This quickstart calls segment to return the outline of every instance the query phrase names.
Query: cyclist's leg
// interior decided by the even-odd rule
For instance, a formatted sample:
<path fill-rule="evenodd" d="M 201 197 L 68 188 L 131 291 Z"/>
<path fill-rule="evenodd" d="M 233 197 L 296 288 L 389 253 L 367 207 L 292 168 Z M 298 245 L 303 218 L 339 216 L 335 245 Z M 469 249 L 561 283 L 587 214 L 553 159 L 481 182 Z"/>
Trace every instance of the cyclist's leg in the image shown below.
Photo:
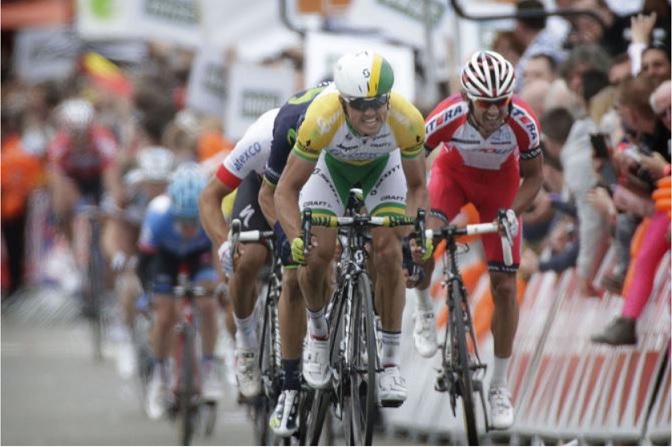
<path fill-rule="evenodd" d="M 281 363 L 284 375 L 281 394 L 268 424 L 278 436 L 289 436 L 298 429 L 298 405 L 301 386 L 301 373 L 300 364 L 303 347 L 303 342 L 306 332 L 306 317 L 305 306 L 299 285 L 296 265 L 283 268 L 282 289 L 278 307 L 279 317 L 279 325 L 281 344 Z"/>
<path fill-rule="evenodd" d="M 52 196 L 52 206 L 56 219 L 58 228 L 65 236 L 68 242 L 72 243 L 72 218 L 76 205 L 80 198 L 80 192 L 76 182 L 59 168 L 53 168 L 49 170 L 49 184 Z"/>
<path fill-rule="evenodd" d="M 148 386 L 146 408 L 148 416 L 152 419 L 157 419 L 162 416 L 166 408 L 166 403 L 169 396 L 169 379 L 168 360 L 173 343 L 174 333 L 173 329 L 177 319 L 176 300 L 173 294 L 173 288 L 176 282 L 178 259 L 166 252 L 160 251 L 155 256 L 155 268 L 153 276 L 153 304 L 154 314 L 151 338 L 151 342 L 153 354 L 153 370 Z"/>
<path fill-rule="evenodd" d="M 218 275 L 212 265 L 212 258 L 209 254 L 210 249 L 197 254 L 188 261 L 189 267 L 192 274 L 192 282 L 206 290 L 206 296 L 197 299 L 196 304 L 200 313 L 200 328 L 202 347 L 202 384 L 201 395 L 207 401 L 217 402 L 223 395 L 223 384 L 219 373 L 215 356 L 215 350 L 218 334 L 218 316 L 219 306 L 217 301 L 212 294 L 216 287 L 218 280 Z"/>
<path fill-rule="evenodd" d="M 156 361 L 160 363 L 165 361 L 169 356 L 172 345 L 173 328 L 177 318 L 177 309 L 176 300 L 173 293 L 173 288 L 176 284 L 179 259 L 166 251 L 161 250 L 155 255 L 153 277 L 153 294 L 152 299 L 154 311 L 154 318 L 151 338 L 154 357 Z"/>
<path fill-rule="evenodd" d="M 404 402 L 407 396 L 407 390 L 399 369 L 400 363 L 400 347 L 402 316 L 405 303 L 405 283 L 402 265 L 402 237 L 409 229 L 403 228 L 396 229 L 379 227 L 371 230 L 372 239 L 373 263 L 376 278 L 374 295 L 378 301 L 382 328 L 382 353 L 381 364 L 384 370 L 378 379 L 378 390 L 379 400 L 385 405 L 397 406 Z M 400 155 L 396 152 L 389 156 L 386 164 L 372 184 L 367 181 L 363 183 L 366 206 L 372 216 L 404 215 L 406 210 L 406 182 L 401 165 Z"/>
<path fill-rule="evenodd" d="M 442 152 L 433 163 L 428 186 L 431 210 L 427 219 L 427 228 L 438 229 L 448 224 L 459 224 L 460 209 L 467 200 L 465 192 L 459 180 L 443 160 L 446 153 Z M 424 357 L 430 358 L 435 354 L 438 348 L 438 342 L 433 301 L 430 292 L 430 287 L 435 264 L 432 256 L 423 266 L 425 276 L 415 289 L 416 295 L 414 315 L 414 344 L 417 351 Z"/>
<path fill-rule="evenodd" d="M 267 261 L 268 253 L 267 246 L 263 243 L 248 243 L 239 245 L 240 257 L 236 259 L 234 272 L 229 281 L 229 291 L 233 307 L 233 316 L 236 327 L 235 343 L 236 349 L 236 375 L 240 392 L 247 397 L 253 397 L 261 392 L 261 384 L 258 360 L 257 316 L 254 312 L 258 291 L 257 278 Z M 238 188 L 233 208 L 233 216 L 241 220 L 241 231 L 259 230 L 266 231 L 270 229 L 261 211 L 258 201 L 259 190 L 261 186 L 261 178 L 257 173 L 252 173 L 246 177 Z"/>
<path fill-rule="evenodd" d="M 240 256 L 237 260 L 233 274 L 229 282 L 229 292 L 233 305 L 235 322 L 238 330 L 236 335 L 237 343 L 246 349 L 253 349 L 257 347 L 256 322 L 253 313 L 255 307 L 257 292 L 257 276 L 265 265 L 268 253 L 266 245 L 262 243 L 240 244 L 239 249 Z M 241 231 L 257 230 L 266 231 L 270 229 L 262 213 L 258 203 L 259 190 L 261 186 L 261 178 L 257 173 L 252 173 L 246 177 L 238 188 L 233 208 L 233 216 L 241 220 Z"/>
<path fill-rule="evenodd" d="M 494 310 L 491 322 L 491 327 L 494 343 L 494 362 L 489 394 L 492 424 L 495 429 L 507 429 L 514 423 L 513 409 L 507 387 L 506 372 L 513 347 L 513 343 L 518 324 L 519 311 L 517 299 L 516 274 L 520 260 L 522 233 L 522 223 L 519 218 L 520 229 L 512 246 L 513 266 L 506 266 L 503 261 L 503 255 L 500 236 L 496 234 L 488 234 L 481 237 L 490 273 L 491 291 L 494 304 Z M 495 193 L 490 192 L 477 198 L 474 203 L 479 212 L 481 222 L 491 222 L 495 220 L 499 208 L 508 208 L 514 199 L 519 183 L 516 176 L 508 174 L 508 178 L 501 176 L 493 181 L 500 186 Z"/>
<path fill-rule="evenodd" d="M 299 267 L 298 274 L 299 285 L 305 301 L 308 317 L 308 340 L 303 356 L 303 375 L 309 385 L 316 388 L 322 388 L 328 385 L 330 377 L 328 360 L 328 337 L 329 331 L 325 314 L 325 298 L 327 291 L 327 277 L 330 263 L 333 258 L 336 242 L 336 230 L 327 228 L 313 227 L 311 231 L 313 235 L 313 246 L 307 258 L 304 266 Z M 311 209 L 314 216 L 340 216 L 343 212 L 343 200 L 335 193 L 337 187 L 324 161 L 325 157 L 321 157 L 312 175 L 301 191 L 299 199 L 300 210 Z"/>

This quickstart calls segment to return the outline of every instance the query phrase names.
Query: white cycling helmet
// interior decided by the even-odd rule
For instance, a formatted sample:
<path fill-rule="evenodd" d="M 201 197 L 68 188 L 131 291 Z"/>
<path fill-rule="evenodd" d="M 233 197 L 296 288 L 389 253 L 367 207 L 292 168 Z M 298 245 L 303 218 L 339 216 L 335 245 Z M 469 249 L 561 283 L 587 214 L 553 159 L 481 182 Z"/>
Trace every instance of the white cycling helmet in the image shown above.
<path fill-rule="evenodd" d="M 469 97 L 474 98 L 497 99 L 504 98 L 512 95 L 516 82 L 515 69 L 511 63 L 498 53 L 491 51 L 478 51 L 472 55 L 462 71 L 461 80 L 461 85 Z"/>
<path fill-rule="evenodd" d="M 143 148 L 137 155 L 137 163 L 138 169 L 142 174 L 143 180 L 156 181 L 168 181 L 173 171 L 175 164 L 175 158 L 173 152 L 163 147 L 158 146 Z"/>
<path fill-rule="evenodd" d="M 337 62 L 334 69 L 334 83 L 340 95 L 345 99 L 370 98 L 387 94 L 391 91 L 394 80 L 394 74 L 391 66 L 388 61 L 378 54 L 368 51 L 360 51 L 360 52 L 344 54 Z"/>
<path fill-rule="evenodd" d="M 95 110 L 89 101 L 82 99 L 70 99 L 65 101 L 58 107 L 57 118 L 60 124 L 61 125 L 71 131 L 84 131 L 90 127 L 94 120 L 95 114 Z"/>

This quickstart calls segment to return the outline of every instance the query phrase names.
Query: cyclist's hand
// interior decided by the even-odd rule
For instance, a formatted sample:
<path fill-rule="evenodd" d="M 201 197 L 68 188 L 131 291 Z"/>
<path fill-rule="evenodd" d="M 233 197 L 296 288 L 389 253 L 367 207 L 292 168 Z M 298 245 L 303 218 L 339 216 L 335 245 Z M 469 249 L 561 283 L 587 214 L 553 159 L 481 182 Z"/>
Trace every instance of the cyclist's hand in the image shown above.
<path fill-rule="evenodd" d="M 304 249 L 304 245 L 303 241 L 301 237 L 297 237 L 292 240 L 291 247 L 291 251 L 293 260 L 298 263 L 304 263 L 305 259 L 303 251 Z"/>
<path fill-rule="evenodd" d="M 506 211 L 506 224 L 509 229 L 510 235 L 512 239 L 516 237 L 519 231 L 519 224 L 518 219 L 515 213 L 511 208 Z M 504 230 L 500 225 L 500 231 L 504 231 Z M 503 234 L 505 233 L 500 233 Z"/>
<path fill-rule="evenodd" d="M 219 247 L 218 252 L 219 260 L 223 270 L 226 275 L 231 276 L 233 273 L 234 266 L 232 253 L 231 252 L 231 243 L 227 240 Z"/>
<path fill-rule="evenodd" d="M 290 259 L 291 255 L 291 247 L 289 242 L 281 226 L 279 221 L 276 221 L 275 225 L 273 226 L 273 230 L 276 240 L 275 244 L 278 251 L 277 251 L 283 262 Z"/>
<path fill-rule="evenodd" d="M 430 238 L 426 238 L 425 243 L 425 253 L 423 256 L 421 248 L 416 241 L 414 237 L 409 240 L 409 244 L 413 260 L 417 264 L 423 264 L 427 262 L 431 257 L 433 253 L 433 240 Z"/>

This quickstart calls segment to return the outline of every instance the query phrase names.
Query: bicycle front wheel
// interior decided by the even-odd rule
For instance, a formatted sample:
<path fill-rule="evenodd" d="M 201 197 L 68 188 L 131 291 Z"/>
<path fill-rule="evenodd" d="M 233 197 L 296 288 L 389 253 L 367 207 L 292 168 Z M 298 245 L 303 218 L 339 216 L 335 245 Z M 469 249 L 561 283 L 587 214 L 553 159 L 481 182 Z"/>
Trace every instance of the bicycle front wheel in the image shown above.
<path fill-rule="evenodd" d="M 370 279 L 365 272 L 358 276 L 353 295 L 350 319 L 350 333 L 348 354 L 349 366 L 349 393 L 344 396 L 344 410 L 345 414 L 344 423 L 346 443 L 350 445 L 371 445 L 373 435 L 376 391 L 377 348 L 374 330 L 374 319 L 373 302 Z"/>
<path fill-rule="evenodd" d="M 194 347 L 195 339 L 195 335 L 192 328 L 187 327 L 182 334 L 183 339 L 182 352 L 180 357 L 181 365 L 181 374 L 180 391 L 178 394 L 180 437 L 181 445 L 190 445 L 195 430 L 196 416 L 197 409 L 194 405 L 193 398 L 196 392 L 194 381 L 194 359 L 195 351 Z"/>
<path fill-rule="evenodd" d="M 453 300 L 454 304 L 453 309 L 453 316 L 450 321 L 454 328 L 455 342 L 457 346 L 457 365 L 454 365 L 454 369 L 457 374 L 458 390 L 462 400 L 463 415 L 467 437 L 469 445 L 478 445 L 479 441 L 477 428 L 472 379 L 472 375 L 470 358 L 468 350 L 465 316 L 465 311 L 462 306 L 467 306 L 468 303 L 458 282 L 454 282 L 452 288 Z"/>

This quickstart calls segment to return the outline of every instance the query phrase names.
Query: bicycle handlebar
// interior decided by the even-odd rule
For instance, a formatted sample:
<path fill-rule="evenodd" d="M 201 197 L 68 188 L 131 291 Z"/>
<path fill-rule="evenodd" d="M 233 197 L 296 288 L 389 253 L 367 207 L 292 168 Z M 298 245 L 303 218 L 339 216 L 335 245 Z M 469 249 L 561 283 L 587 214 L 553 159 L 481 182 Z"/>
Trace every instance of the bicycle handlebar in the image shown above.
<path fill-rule="evenodd" d="M 183 297 L 189 295 L 195 298 L 203 297 L 207 295 L 207 292 L 205 288 L 201 286 L 195 286 L 190 281 L 187 273 L 182 272 L 178 274 L 178 285 L 173 288 L 173 292 L 175 296 L 179 297 Z"/>
<path fill-rule="evenodd" d="M 324 216 L 318 216 L 314 217 L 310 216 L 310 226 L 319 226 L 332 228 L 352 226 L 372 226 L 393 227 L 407 225 L 415 225 L 416 218 L 409 216 L 358 216 L 346 217 Z"/>
<path fill-rule="evenodd" d="M 473 224 L 462 227 L 458 227 L 449 225 L 439 230 L 425 230 L 425 237 L 435 239 L 435 238 L 442 239 L 457 236 L 486 234 L 499 232 L 500 221 L 498 222 Z M 513 265 L 512 246 L 508 225 L 504 224 L 506 235 L 501 236 L 502 247 L 505 265 L 509 266 Z"/>
<path fill-rule="evenodd" d="M 416 240 L 421 248 L 423 256 L 426 252 L 424 231 L 425 225 L 425 209 L 419 208 L 416 217 L 406 215 L 400 216 L 376 216 L 360 215 L 340 217 L 332 216 L 312 216 L 312 209 L 305 209 L 302 214 L 302 237 L 304 245 L 304 256 L 307 256 L 310 250 L 310 227 L 315 226 L 333 228 L 357 226 L 361 227 L 374 226 L 391 228 L 401 226 L 408 226 L 413 225 L 415 228 Z"/>

